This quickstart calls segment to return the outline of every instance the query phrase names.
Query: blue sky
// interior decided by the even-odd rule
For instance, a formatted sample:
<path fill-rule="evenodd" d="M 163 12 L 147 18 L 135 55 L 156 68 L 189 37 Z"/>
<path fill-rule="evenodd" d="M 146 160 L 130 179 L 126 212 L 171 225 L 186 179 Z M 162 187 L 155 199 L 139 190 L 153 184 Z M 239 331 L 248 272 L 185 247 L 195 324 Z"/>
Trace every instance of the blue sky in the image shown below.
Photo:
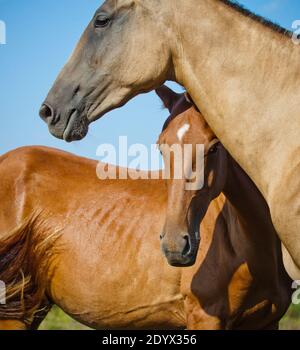
<path fill-rule="evenodd" d="M 161 108 L 161 104 L 154 93 L 137 97 L 126 106 L 119 110 L 114 111 L 91 126 L 89 135 L 82 141 L 70 144 L 57 140 L 49 134 L 47 127 L 38 117 L 38 111 L 41 104 L 58 73 L 69 56 L 84 29 L 97 7 L 101 4 L 101 0 L 0 0 L 0 20 L 6 21 L 7 31 L 7 45 L 0 45 L 0 77 L 1 81 L 0 96 L 0 116 L 1 124 L 0 154 L 24 145 L 45 145 L 66 150 L 70 152 L 96 159 L 96 150 L 99 144 L 104 143 L 116 144 L 119 136 L 127 135 L 130 143 L 141 143 L 149 145 L 155 142 L 168 113 Z M 250 9 L 290 29 L 293 21 L 300 18 L 300 0 L 241 0 L 240 2 Z"/>

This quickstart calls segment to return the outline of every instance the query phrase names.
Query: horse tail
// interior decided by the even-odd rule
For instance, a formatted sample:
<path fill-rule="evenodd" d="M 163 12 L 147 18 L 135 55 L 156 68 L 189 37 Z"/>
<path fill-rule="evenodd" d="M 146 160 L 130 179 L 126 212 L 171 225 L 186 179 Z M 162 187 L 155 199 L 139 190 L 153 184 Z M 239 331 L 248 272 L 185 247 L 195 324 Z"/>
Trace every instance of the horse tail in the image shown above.
<path fill-rule="evenodd" d="M 60 235 L 57 231 L 49 235 L 46 226 L 38 220 L 38 215 L 25 220 L 15 229 L 0 239 L 0 320 L 18 320 L 24 322 L 29 328 L 38 313 L 42 311 L 40 306 L 45 304 L 47 283 L 47 279 L 51 262 L 55 254 L 55 249 L 54 245 Z"/>

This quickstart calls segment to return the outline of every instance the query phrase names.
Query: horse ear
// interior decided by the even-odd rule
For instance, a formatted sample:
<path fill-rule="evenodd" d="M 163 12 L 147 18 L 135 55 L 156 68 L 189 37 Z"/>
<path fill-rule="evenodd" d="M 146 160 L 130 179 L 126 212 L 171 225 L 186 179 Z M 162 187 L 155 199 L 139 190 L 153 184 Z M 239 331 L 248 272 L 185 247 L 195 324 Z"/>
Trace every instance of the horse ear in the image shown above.
<path fill-rule="evenodd" d="M 172 110 L 175 104 L 178 100 L 180 97 L 180 95 L 175 92 L 171 89 L 166 86 L 167 85 L 162 85 L 162 86 L 155 90 L 156 94 L 159 96 L 163 103 L 166 109 L 167 108 L 168 109 L 171 114 L 172 112 Z"/>

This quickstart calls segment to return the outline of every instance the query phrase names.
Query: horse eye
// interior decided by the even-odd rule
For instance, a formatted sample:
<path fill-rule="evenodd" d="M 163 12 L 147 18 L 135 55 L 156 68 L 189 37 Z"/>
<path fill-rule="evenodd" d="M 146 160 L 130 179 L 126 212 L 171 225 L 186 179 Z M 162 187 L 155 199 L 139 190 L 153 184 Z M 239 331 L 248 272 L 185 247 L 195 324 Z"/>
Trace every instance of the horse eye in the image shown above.
<path fill-rule="evenodd" d="M 214 145 L 214 146 L 210 148 L 209 153 L 210 154 L 215 154 L 218 150 L 218 149 L 217 145 Z"/>
<path fill-rule="evenodd" d="M 102 15 L 97 17 L 94 23 L 94 26 L 97 28 L 103 28 L 107 26 L 110 22 L 110 18 L 106 17 Z"/>

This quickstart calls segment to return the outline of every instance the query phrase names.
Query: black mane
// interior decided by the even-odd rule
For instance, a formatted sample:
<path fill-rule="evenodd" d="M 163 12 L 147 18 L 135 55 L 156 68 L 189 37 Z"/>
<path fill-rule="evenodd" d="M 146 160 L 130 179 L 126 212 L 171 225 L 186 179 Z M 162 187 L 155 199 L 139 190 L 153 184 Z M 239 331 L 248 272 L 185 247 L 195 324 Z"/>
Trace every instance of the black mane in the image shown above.
<path fill-rule="evenodd" d="M 270 28 L 276 32 L 277 32 L 286 36 L 290 37 L 292 36 L 292 32 L 273 22 L 263 17 L 253 13 L 235 0 L 219 0 L 219 1 L 232 8 L 236 10 L 240 13 L 247 17 L 251 18 L 256 21 Z"/>

